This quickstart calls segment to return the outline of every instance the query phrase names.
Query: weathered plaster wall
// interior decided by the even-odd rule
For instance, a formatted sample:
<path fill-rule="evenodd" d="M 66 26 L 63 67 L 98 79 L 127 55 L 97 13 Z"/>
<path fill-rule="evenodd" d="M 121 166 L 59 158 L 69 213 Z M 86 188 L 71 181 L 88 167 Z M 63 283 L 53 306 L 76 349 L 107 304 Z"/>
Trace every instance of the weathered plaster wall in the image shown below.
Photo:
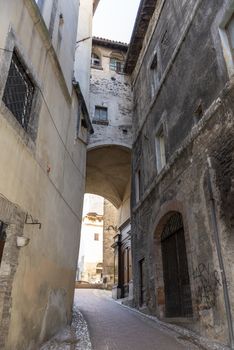
<path fill-rule="evenodd" d="M 39 14 L 34 1 L 7 1 L 1 4 L 0 61 L 0 72 L 1 76 L 0 93 L 1 99 L 11 59 L 11 52 L 15 44 L 35 79 L 38 87 L 37 98 L 39 102 L 35 115 L 38 126 L 35 141 L 23 130 L 11 113 L 1 101 L 0 110 L 0 149 L 0 160 L 2 167 L 0 178 L 0 191 L 11 203 L 15 203 L 24 213 L 28 213 L 42 224 L 41 230 L 35 225 L 24 225 L 23 235 L 30 239 L 29 244 L 19 250 L 19 259 L 14 278 L 12 292 L 9 296 L 12 301 L 8 335 L 4 349 L 35 349 L 38 342 L 52 335 L 64 324 L 70 320 L 79 243 L 79 235 L 85 179 L 86 141 L 86 131 L 80 127 L 80 141 L 74 142 L 77 119 L 78 102 L 75 93 L 71 93 L 71 76 L 76 28 L 75 21 L 77 14 L 77 2 L 70 0 L 66 2 L 67 11 L 64 8 L 64 20 L 69 22 L 70 39 L 61 48 L 62 72 L 59 65 L 55 53 L 51 47 L 45 27 L 42 22 L 38 22 Z M 11 238 L 16 245 L 16 233 L 13 238 L 7 237 L 6 246 Z M 6 249 L 3 255 L 3 266 L 8 253 Z M 66 63 L 63 58 L 63 50 L 66 50 Z M 0 220 L 4 219 L 0 209 Z M 4 271 L 1 266 L 0 277 Z M 69 10 L 71 17 L 67 18 Z M 14 248 L 10 254 L 14 254 Z"/>
<path fill-rule="evenodd" d="M 233 262 L 232 218 L 230 202 L 233 198 L 232 182 L 234 177 L 233 164 L 234 151 L 232 142 L 234 133 L 233 116 L 233 81 L 223 89 L 228 79 L 219 32 L 219 26 L 227 4 L 220 1 L 211 4 L 210 1 L 174 1 L 164 1 L 156 28 L 152 32 L 152 22 L 149 30 L 153 34 L 151 40 L 144 44 L 145 55 L 140 57 L 132 78 L 134 89 L 134 106 L 133 123 L 134 127 L 133 162 L 133 172 L 141 168 L 141 198 L 136 204 L 134 177 L 132 187 L 132 201 L 133 205 L 132 216 L 132 248 L 134 252 L 134 266 L 135 305 L 140 306 L 140 272 L 139 263 L 141 259 L 145 259 L 144 281 L 145 289 L 145 302 L 149 312 L 165 318 L 165 301 L 163 271 L 161 251 L 161 235 L 169 213 L 179 211 L 183 217 L 194 318 L 183 325 L 204 335 L 228 344 L 228 335 L 226 315 L 223 296 L 223 288 L 217 256 L 211 220 L 211 208 L 207 186 L 207 157 L 211 156 L 215 175 L 212 180 L 215 194 L 217 216 L 223 254 L 226 268 L 232 311 L 234 315 L 233 294 L 233 272 L 231 266 Z M 156 164 L 155 137 L 160 126 L 164 126 L 167 166 L 158 174 Z M 158 52 L 158 61 L 160 76 L 158 87 L 152 92 L 151 84 L 153 72 L 150 68 L 155 52 Z M 196 112 L 201 105 L 201 112 L 198 118 Z"/>

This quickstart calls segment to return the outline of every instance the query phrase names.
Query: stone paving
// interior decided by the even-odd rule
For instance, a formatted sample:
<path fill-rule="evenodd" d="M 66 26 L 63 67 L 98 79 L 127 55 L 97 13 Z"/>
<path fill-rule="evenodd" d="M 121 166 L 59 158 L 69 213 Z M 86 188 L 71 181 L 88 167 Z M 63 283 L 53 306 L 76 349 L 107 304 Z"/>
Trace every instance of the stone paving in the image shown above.
<path fill-rule="evenodd" d="M 159 321 L 156 317 L 147 316 L 134 309 L 123 306 L 113 300 L 109 291 L 101 290 L 96 290 L 80 289 L 75 291 L 74 312 L 72 326 L 65 329 L 50 341 L 45 344 L 40 350 L 172 350 L 199 350 L 207 350 L 211 349 L 216 350 L 224 350 L 228 349 L 217 344 L 211 343 L 189 331 L 177 326 L 169 325 Z"/>
<path fill-rule="evenodd" d="M 75 302 L 73 310 L 73 319 L 71 327 L 67 327 L 60 332 L 53 338 L 42 346 L 39 350 L 92 350 L 87 324 L 82 315 L 78 309 Z"/>

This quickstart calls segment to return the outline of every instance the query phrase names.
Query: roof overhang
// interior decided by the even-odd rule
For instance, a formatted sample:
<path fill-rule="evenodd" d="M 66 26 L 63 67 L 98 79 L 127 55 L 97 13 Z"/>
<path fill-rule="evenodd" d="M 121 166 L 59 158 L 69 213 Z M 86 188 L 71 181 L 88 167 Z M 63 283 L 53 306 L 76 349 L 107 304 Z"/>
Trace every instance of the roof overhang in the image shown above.
<path fill-rule="evenodd" d="M 138 11 L 133 31 L 131 39 L 129 46 L 128 52 L 125 65 L 125 73 L 130 74 L 132 73 L 136 65 L 139 55 L 141 51 L 145 35 L 147 31 L 150 21 L 155 10 L 156 5 L 158 0 L 141 0 Z"/>
<path fill-rule="evenodd" d="M 93 15 L 94 15 L 98 5 L 100 1 L 101 0 L 93 0 Z"/>
<path fill-rule="evenodd" d="M 109 48 L 118 50 L 127 52 L 128 48 L 128 44 L 116 41 L 114 41 L 107 39 L 95 37 L 93 37 L 92 42 L 93 45 L 96 45 Z"/>

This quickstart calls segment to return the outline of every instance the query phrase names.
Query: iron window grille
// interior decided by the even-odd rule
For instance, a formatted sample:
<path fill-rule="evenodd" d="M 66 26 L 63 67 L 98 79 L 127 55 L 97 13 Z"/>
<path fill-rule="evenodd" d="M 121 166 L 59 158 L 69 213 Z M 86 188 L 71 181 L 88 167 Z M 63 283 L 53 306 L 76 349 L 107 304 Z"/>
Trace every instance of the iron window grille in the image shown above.
<path fill-rule="evenodd" d="M 175 213 L 175 214 L 171 216 L 166 225 L 162 234 L 161 239 L 162 242 L 180 230 L 183 229 L 183 221 L 182 217 L 180 213 Z"/>
<path fill-rule="evenodd" d="M 7 79 L 3 96 L 3 101 L 7 107 L 12 113 L 17 120 L 27 132 L 29 122 L 32 105 L 35 89 L 35 87 L 26 70 L 14 50 L 13 53 L 9 71 Z"/>

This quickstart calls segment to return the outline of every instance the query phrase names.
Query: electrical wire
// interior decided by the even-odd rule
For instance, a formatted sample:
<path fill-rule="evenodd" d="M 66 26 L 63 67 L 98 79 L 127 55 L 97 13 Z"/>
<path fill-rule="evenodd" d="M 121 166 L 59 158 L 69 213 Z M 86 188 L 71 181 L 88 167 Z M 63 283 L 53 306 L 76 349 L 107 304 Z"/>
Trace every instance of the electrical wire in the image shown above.
<path fill-rule="evenodd" d="M 55 129 L 59 138 L 63 145 L 64 149 L 72 162 L 77 171 L 79 172 L 83 180 L 84 179 L 85 181 L 85 177 L 84 175 L 78 167 L 74 161 L 59 131 L 55 121 L 53 117 L 48 104 L 41 88 L 37 85 L 36 87 L 37 87 L 43 100 L 50 118 Z M 42 170 L 45 173 L 56 190 L 56 191 L 67 205 L 78 220 L 79 222 L 80 220 L 80 218 L 78 216 L 67 201 L 66 200 L 63 195 L 52 180 L 48 175 L 44 168 L 36 158 L 34 158 L 36 162 Z M 13 53 L 13 50 L 10 50 L 3 48 L 0 47 L 0 50 L 11 53 Z"/>
<path fill-rule="evenodd" d="M 0 47 L 0 50 L 11 53 L 14 53 L 12 52 L 14 51 L 10 50 L 3 48 Z"/>

